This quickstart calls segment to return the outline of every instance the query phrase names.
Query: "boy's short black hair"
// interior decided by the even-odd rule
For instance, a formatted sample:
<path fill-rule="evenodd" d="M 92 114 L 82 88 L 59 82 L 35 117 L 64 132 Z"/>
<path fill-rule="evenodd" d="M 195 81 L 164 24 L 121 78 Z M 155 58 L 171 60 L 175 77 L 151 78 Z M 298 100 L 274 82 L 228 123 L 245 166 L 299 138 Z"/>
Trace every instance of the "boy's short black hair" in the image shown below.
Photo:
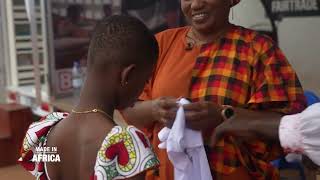
<path fill-rule="evenodd" d="M 154 36 L 142 22 L 137 19 L 133 17 L 122 15 L 112 15 L 114 16 L 107 17 L 100 21 L 96 26 L 91 39 L 89 48 L 88 63 L 88 68 L 93 67 L 103 68 L 107 66 L 111 63 L 118 63 L 122 65 L 137 64 L 145 65 L 155 64 L 158 57 L 158 44 Z"/>

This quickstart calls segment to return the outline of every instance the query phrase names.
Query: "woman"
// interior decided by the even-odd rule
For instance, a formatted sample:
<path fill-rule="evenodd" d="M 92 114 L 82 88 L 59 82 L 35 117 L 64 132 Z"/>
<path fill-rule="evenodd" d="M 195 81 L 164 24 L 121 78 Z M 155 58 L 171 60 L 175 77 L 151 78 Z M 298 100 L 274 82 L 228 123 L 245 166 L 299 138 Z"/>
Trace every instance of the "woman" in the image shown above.
<path fill-rule="evenodd" d="M 234 107 L 236 114 L 234 120 L 249 119 L 256 119 L 261 130 L 265 130 L 264 124 L 276 120 L 280 120 L 282 114 L 298 113 L 304 109 L 306 105 L 303 90 L 295 73 L 281 51 L 271 39 L 251 30 L 230 24 L 228 20 L 230 9 L 241 0 L 181 0 L 181 7 L 185 17 L 189 22 L 190 26 L 165 31 L 156 35 L 160 49 L 160 53 L 156 69 L 153 76 L 140 97 L 141 102 L 136 103 L 134 107 L 123 112 L 125 119 L 130 123 L 146 129 L 155 148 L 159 144 L 157 133 L 167 124 L 174 119 L 177 107 L 175 98 L 182 97 L 189 97 L 193 103 L 185 106 L 187 124 L 190 128 L 202 131 L 207 144 L 209 144 L 210 137 L 214 130 L 223 120 L 221 113 L 224 108 L 220 105 L 230 105 Z M 278 179 L 278 171 L 271 166 L 269 161 L 278 157 L 281 153 L 279 141 L 266 140 L 259 138 L 254 141 L 240 142 L 231 136 L 224 136 L 214 147 L 208 150 L 208 157 L 214 179 Z M 165 151 L 156 148 L 156 152 L 161 162 L 159 172 L 148 174 L 147 179 L 173 179 L 172 166 L 168 159 Z M 245 146 L 238 146 L 245 142 Z"/>
<path fill-rule="evenodd" d="M 82 90 L 79 104 L 75 108 L 70 115 L 63 113 L 54 113 L 31 125 L 24 140 L 21 157 L 18 162 L 39 179 L 50 179 L 54 180 L 61 179 L 75 180 L 86 179 L 103 179 L 107 180 L 118 179 L 144 179 L 145 170 L 156 168 L 159 162 L 153 152 L 149 142 L 142 132 L 132 126 L 124 127 L 117 126 L 111 117 L 115 108 L 121 109 L 131 106 L 142 90 L 151 73 L 158 55 L 158 46 L 156 40 L 143 23 L 134 18 L 125 16 L 111 16 L 98 24 L 94 32 L 89 49 L 88 65 L 86 81 Z M 42 158 L 49 154 L 38 151 L 46 147 L 57 149 L 54 160 L 59 162 L 49 162 Z"/>
<path fill-rule="evenodd" d="M 294 161 L 301 159 L 301 155 L 304 155 L 311 159 L 316 165 L 320 167 L 320 139 L 319 141 L 320 133 L 320 102 L 312 105 L 300 113 L 289 115 L 285 115 L 279 120 L 274 120 L 271 122 L 265 124 L 257 123 L 255 119 L 240 121 L 226 120 L 216 128 L 214 133 L 211 138 L 211 144 L 213 144 L 222 137 L 227 134 L 231 135 L 237 138 L 246 139 L 250 139 L 254 138 L 258 135 L 267 139 L 279 140 L 282 148 L 288 153 L 292 153 L 296 156 L 291 155 L 286 157 L 289 162 Z M 255 112 L 250 112 L 251 116 L 254 116 Z M 246 127 L 242 125 L 246 123 Z M 258 125 L 262 126 L 259 129 Z"/>
<path fill-rule="evenodd" d="M 263 124 L 254 119 L 247 119 L 243 121 L 226 120 L 216 128 L 211 138 L 211 145 L 215 144 L 215 142 L 225 135 L 227 134 L 240 139 L 253 139 L 258 136 L 275 141 L 279 140 L 282 147 L 286 153 L 290 153 L 286 157 L 286 161 L 291 162 L 297 162 L 302 161 L 306 171 L 305 173 L 310 177 L 315 173 L 319 174 L 320 170 L 320 139 L 319 141 L 320 133 L 320 103 L 316 103 L 311 105 L 301 113 L 283 116 L 280 120 L 276 120 Z M 250 112 L 251 116 L 254 116 L 255 112 Z"/>

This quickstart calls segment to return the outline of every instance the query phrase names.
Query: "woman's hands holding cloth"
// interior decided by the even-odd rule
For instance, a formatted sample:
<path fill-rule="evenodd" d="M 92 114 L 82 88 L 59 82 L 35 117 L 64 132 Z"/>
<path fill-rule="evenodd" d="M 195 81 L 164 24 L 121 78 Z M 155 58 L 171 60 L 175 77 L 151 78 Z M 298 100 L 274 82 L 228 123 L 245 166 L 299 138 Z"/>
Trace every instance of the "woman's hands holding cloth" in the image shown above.
<path fill-rule="evenodd" d="M 202 131 L 213 129 L 223 122 L 223 119 L 221 114 L 222 106 L 206 101 L 198 102 L 188 104 L 183 106 L 185 113 L 186 123 L 188 128 L 195 130 Z M 152 106 L 153 116 L 155 121 L 162 123 L 167 127 L 171 127 L 175 119 L 176 114 L 179 107 L 178 100 L 180 99 L 168 97 L 162 97 L 153 101 Z"/>
<path fill-rule="evenodd" d="M 201 101 L 188 104 L 183 106 L 185 113 L 186 123 L 188 128 L 195 130 L 202 131 L 212 131 L 211 141 L 210 145 L 214 145 L 220 139 L 225 135 L 231 135 L 244 140 L 250 140 L 257 135 L 252 131 L 252 123 L 248 123 L 251 121 L 238 119 L 232 119 L 224 120 L 222 114 L 223 106 L 211 102 L 205 101 Z M 152 106 L 152 113 L 155 121 L 159 122 L 170 128 L 173 124 L 178 109 L 180 105 L 177 103 L 179 99 L 170 97 L 162 97 L 153 101 Z"/>

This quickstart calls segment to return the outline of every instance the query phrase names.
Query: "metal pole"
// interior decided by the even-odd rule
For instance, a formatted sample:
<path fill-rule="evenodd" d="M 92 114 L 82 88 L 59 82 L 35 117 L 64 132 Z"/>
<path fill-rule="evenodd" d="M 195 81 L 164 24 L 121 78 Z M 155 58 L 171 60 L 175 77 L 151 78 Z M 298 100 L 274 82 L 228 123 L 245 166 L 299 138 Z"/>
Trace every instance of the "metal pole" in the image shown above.
<path fill-rule="evenodd" d="M 6 76 L 5 71 L 5 64 L 4 45 L 3 30 L 4 28 L 3 23 L 4 25 L 3 18 L 4 20 L 3 11 L 4 9 L 3 4 L 4 4 L 1 0 L 0 5 L 0 54 L 2 54 L 2 57 L 0 57 L 0 104 L 3 100 L 4 102 L 5 86 L 5 80 Z"/>
<path fill-rule="evenodd" d="M 37 105 L 41 105 L 42 100 L 41 93 L 41 76 L 39 60 L 38 38 L 37 25 L 36 14 L 35 10 L 36 11 L 34 0 L 25 0 L 27 9 L 29 9 L 27 11 L 30 24 L 31 32 L 32 55 L 33 59 L 34 73 L 35 83 L 36 103 Z"/>

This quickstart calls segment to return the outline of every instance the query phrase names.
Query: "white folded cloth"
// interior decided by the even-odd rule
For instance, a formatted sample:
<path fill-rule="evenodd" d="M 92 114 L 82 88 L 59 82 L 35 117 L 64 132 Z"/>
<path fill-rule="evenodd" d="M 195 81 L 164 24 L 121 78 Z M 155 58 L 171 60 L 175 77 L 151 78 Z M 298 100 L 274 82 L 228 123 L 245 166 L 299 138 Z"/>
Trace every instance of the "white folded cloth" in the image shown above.
<path fill-rule="evenodd" d="M 295 154 L 290 154 L 286 157 L 287 161 L 292 162 L 292 161 L 301 160 L 301 154 L 303 154 L 310 158 L 314 163 L 320 166 L 320 102 L 309 107 L 304 111 L 298 114 L 284 116 L 281 120 L 279 128 L 279 136 L 281 145 L 286 151 Z"/>
<path fill-rule="evenodd" d="M 158 135 L 159 139 L 161 142 L 158 147 L 161 149 L 167 149 L 168 156 L 174 167 L 174 174 L 175 180 L 212 180 L 212 176 L 210 170 L 208 160 L 204 148 L 202 135 L 200 131 L 196 131 L 186 128 L 185 121 L 185 117 L 184 110 L 182 105 L 190 103 L 185 99 L 181 99 L 178 103 L 181 105 L 178 110 L 174 123 L 171 129 L 166 127 L 161 130 Z"/>

